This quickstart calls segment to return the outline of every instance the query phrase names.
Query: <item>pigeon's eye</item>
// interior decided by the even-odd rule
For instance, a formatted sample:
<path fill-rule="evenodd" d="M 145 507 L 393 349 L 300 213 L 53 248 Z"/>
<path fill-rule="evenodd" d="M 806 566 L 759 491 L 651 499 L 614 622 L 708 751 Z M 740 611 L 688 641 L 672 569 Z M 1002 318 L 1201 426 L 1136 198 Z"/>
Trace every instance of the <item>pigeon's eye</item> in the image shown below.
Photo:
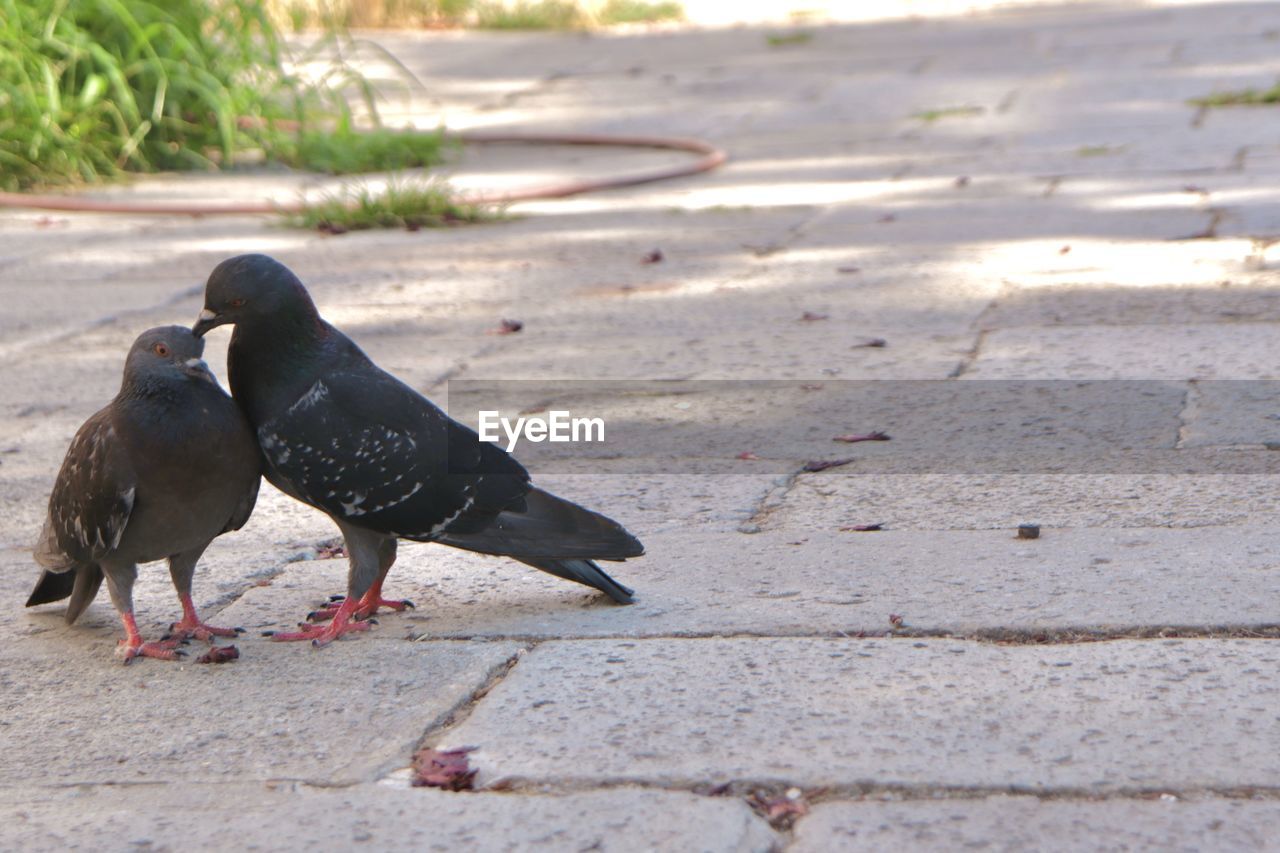
<path fill-rule="evenodd" d="M 245 298 L 233 298 L 229 303 L 231 307 L 236 308 L 242 307 L 245 303 Z"/>
<path fill-rule="evenodd" d="M 160 342 L 155 344 L 152 348 L 155 354 L 161 357 L 167 357 L 170 353 L 170 348 L 164 343 Z"/>

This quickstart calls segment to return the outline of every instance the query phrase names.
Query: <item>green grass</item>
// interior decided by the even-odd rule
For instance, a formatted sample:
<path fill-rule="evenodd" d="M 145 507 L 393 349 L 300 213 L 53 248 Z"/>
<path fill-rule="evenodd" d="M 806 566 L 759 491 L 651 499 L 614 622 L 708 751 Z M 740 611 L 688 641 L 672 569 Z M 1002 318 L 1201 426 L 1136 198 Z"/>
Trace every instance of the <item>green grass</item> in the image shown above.
<path fill-rule="evenodd" d="M 498 220 L 502 215 L 485 208 L 458 201 L 444 183 L 430 181 L 407 181 L 392 181 L 383 192 L 377 193 L 366 187 L 348 188 L 307 205 L 301 213 L 289 217 L 288 224 L 334 233 L 379 228 L 406 228 L 411 230 L 455 224 Z"/>
<path fill-rule="evenodd" d="M 288 74 L 284 47 L 261 0 L 0 0 L 0 189 L 21 191 L 112 179 L 129 172 L 219 168 L 252 157 L 298 168 L 340 174 L 428 167 L 441 161 L 448 144 L 441 132 L 354 129 L 348 95 L 363 97 L 376 119 L 371 88 L 362 77 L 341 63 L 330 63 L 317 80 L 308 83 Z M 382 195 L 365 189 L 325 199 L 294 219 L 299 224 L 336 231 L 376 227 L 420 227 L 493 218 L 492 214 L 453 200 L 444 185 L 394 182 Z M 333 31 L 301 61 L 320 61 L 342 36 Z"/>
<path fill-rule="evenodd" d="M 684 11 L 681 4 L 672 0 L 661 2 L 648 2 L 644 0 L 609 0 L 599 10 L 597 17 L 599 23 L 605 25 L 636 23 L 647 23 L 663 21 L 677 21 L 683 19 Z"/>
<path fill-rule="evenodd" d="M 287 22 L 295 32 L 311 27 L 331 28 L 442 27 L 455 27 L 463 24 L 477 0 L 265 0 L 275 18 L 283 24 Z"/>
<path fill-rule="evenodd" d="M 1270 105 L 1280 103 L 1280 82 L 1267 89 L 1248 88 L 1241 90 L 1217 93 L 1204 97 L 1189 100 L 1191 105 L 1202 107 L 1249 106 Z"/>
<path fill-rule="evenodd" d="M 813 33 L 806 31 L 798 31 L 789 33 L 771 33 L 765 35 L 766 43 L 771 47 L 777 47 L 796 46 L 805 44 L 809 42 L 813 39 Z"/>
<path fill-rule="evenodd" d="M 295 128 L 301 125 L 304 135 L 318 121 L 342 121 L 349 116 L 341 90 L 358 80 L 348 72 L 333 72 L 320 84 L 307 84 L 285 72 L 283 46 L 260 0 L 0 0 L 0 188 L 18 190 L 110 179 L 124 172 L 212 168 L 250 150 L 262 151 L 268 159 L 296 159 L 302 150 Z"/>
<path fill-rule="evenodd" d="M 1125 146 L 1099 145 L 1089 145 L 1077 148 L 1075 154 L 1080 157 L 1094 157 L 1107 156 L 1120 153 L 1124 151 Z"/>
<path fill-rule="evenodd" d="M 573 0 L 518 0 L 514 3 L 488 2 L 478 3 L 474 9 L 474 26 L 481 29 L 508 30 L 561 30 L 582 29 L 589 25 L 589 18 Z"/>
<path fill-rule="evenodd" d="M 457 143 L 447 143 L 442 131 L 393 130 L 382 128 L 360 132 L 345 127 L 334 131 L 307 131 L 299 134 L 293 148 L 281 150 L 278 159 L 288 165 L 331 174 L 347 174 L 375 171 L 396 171 L 404 169 L 429 167 L 442 162 L 447 147 Z"/>
<path fill-rule="evenodd" d="M 496 0 L 264 0 L 282 26 L 289 26 L 296 31 L 318 25 L 328 27 L 475 27 L 485 29 L 528 30 L 583 30 L 595 26 L 677 20 L 684 17 L 683 6 L 674 0 L 608 0 L 601 4 L 572 0 L 517 0 L 513 3 Z"/>
<path fill-rule="evenodd" d="M 984 110 L 980 107 L 970 106 L 960 106 L 925 110 L 913 113 L 911 118 L 928 123 L 932 123 L 945 118 L 960 117 L 970 117 L 983 114 Z"/>

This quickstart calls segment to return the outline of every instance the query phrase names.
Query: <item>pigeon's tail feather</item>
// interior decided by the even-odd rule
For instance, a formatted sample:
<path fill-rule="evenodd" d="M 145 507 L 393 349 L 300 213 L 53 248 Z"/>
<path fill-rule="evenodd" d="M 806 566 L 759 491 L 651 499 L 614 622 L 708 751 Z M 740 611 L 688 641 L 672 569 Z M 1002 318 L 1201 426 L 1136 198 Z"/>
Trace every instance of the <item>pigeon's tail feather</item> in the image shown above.
<path fill-rule="evenodd" d="M 56 572 L 49 570 L 43 571 L 26 603 L 27 607 L 55 602 L 70 597 L 65 615 L 66 624 L 74 623 L 96 596 L 104 577 L 100 568 L 95 564 L 87 566 L 77 566 L 74 571 Z"/>
<path fill-rule="evenodd" d="M 516 558 L 521 562 L 564 579 L 577 582 L 602 591 L 618 604 L 630 604 L 634 602 L 633 590 L 617 582 L 590 560 L 578 559 L 564 560 L 529 558 Z"/>
<path fill-rule="evenodd" d="M 530 558 L 560 560 L 621 560 L 642 555 L 644 551 L 642 544 L 618 523 L 602 515 L 533 487 L 527 492 L 520 508 L 506 510 L 485 519 L 482 526 L 474 524 L 475 519 L 462 518 L 450 529 L 431 539 L 451 546 L 483 553 L 523 559 Z"/>
<path fill-rule="evenodd" d="M 30 607 L 55 602 L 69 597 L 73 592 L 76 576 L 74 572 L 56 572 L 45 569 L 41 574 L 34 589 L 26 602 L 26 607 Z"/>
<path fill-rule="evenodd" d="M 64 618 L 67 624 L 74 623 L 96 596 L 104 578 L 103 572 L 99 566 L 95 564 L 76 568 L 74 589 Z"/>

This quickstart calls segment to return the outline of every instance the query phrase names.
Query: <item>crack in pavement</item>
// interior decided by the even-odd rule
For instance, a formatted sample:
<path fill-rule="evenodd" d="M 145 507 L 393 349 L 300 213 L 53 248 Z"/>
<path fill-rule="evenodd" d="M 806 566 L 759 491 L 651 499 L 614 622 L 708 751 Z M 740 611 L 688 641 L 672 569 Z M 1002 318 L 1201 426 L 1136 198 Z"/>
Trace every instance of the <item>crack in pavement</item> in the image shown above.
<path fill-rule="evenodd" d="M 860 629 L 806 632 L 732 631 L 674 631 L 650 634 L 625 633 L 607 634 L 476 634 L 422 635 L 411 640 L 417 642 L 507 642 L 528 643 L 530 649 L 547 642 L 648 641 L 678 640 L 691 641 L 738 639 L 780 640 L 947 640 L 1005 646 L 1079 645 L 1117 640 L 1226 639 L 1280 639 L 1280 623 L 1249 623 L 1237 625 L 1137 625 L 1108 627 L 1004 628 L 999 627 L 964 629 L 900 627 L 874 631 Z"/>
<path fill-rule="evenodd" d="M 495 779 L 495 787 L 483 787 L 464 793 L 525 794 L 567 794 L 616 789 L 638 789 L 685 792 L 708 797 L 744 797 L 756 794 L 782 794 L 791 789 L 799 789 L 808 805 L 831 802 L 868 800 L 891 801 L 924 800 L 976 800 L 1004 796 L 1025 796 L 1047 801 L 1153 800 L 1171 796 L 1179 799 L 1280 800 L 1280 786 L 1154 786 L 1144 787 L 1110 786 L 1091 788 L 1070 786 L 1048 787 L 1021 785 L 944 785 L 864 781 L 820 786 L 805 786 L 783 778 L 737 779 L 715 782 L 699 779 L 662 780 L 627 777 L 608 777 L 596 779 L 565 778 L 556 780 L 512 776 Z"/>
<path fill-rule="evenodd" d="M 493 666 L 486 675 L 484 682 L 463 699 L 429 723 L 413 752 L 438 745 L 448 733 L 466 721 L 479 703 L 510 674 L 524 656 L 541 644 L 542 638 L 532 638 L 521 642 L 526 643 L 504 661 Z M 412 642 L 434 642 L 442 638 L 429 638 L 424 635 L 413 639 Z M 385 778 L 390 771 L 383 771 L 378 778 Z"/>
<path fill-rule="evenodd" d="M 736 529 L 739 533 L 750 534 L 762 532 L 764 524 L 774 512 L 781 508 L 787 496 L 794 488 L 804 470 L 802 464 L 792 472 L 777 479 L 774 484 L 759 500 L 746 521 L 738 525 Z"/>

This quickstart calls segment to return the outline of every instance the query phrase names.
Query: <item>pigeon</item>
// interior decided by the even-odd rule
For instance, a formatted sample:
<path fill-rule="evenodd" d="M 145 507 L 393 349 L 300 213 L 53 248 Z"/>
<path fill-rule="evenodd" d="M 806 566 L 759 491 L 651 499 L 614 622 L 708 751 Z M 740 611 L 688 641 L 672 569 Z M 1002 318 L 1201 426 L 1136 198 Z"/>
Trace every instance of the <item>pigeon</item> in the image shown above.
<path fill-rule="evenodd" d="M 350 565 L 347 593 L 311 615 L 298 632 L 272 634 L 275 640 L 311 640 L 320 647 L 350 631 L 366 630 L 380 606 L 402 611 L 412 603 L 382 598 L 382 586 L 396 557 L 397 540 L 438 543 L 483 554 L 506 556 L 556 576 L 595 588 L 619 604 L 632 603 L 634 592 L 607 575 L 594 560 L 620 561 L 643 554 L 643 545 L 617 522 L 532 486 L 528 472 L 507 452 L 451 418 L 416 391 L 378 367 L 350 338 L 322 319 L 304 285 L 287 267 L 266 255 L 254 254 L 231 257 L 214 268 L 206 284 L 205 304 L 192 331 L 199 336 L 222 324 L 235 324 L 228 352 L 228 375 L 232 393 L 255 430 L 264 456 L 266 478 L 281 491 L 331 516 L 344 537 Z"/>
<path fill-rule="evenodd" d="M 44 569 L 25 606 L 29 607 L 70 598 L 64 619 L 71 625 L 94 599 L 104 578 L 127 635 L 117 649 L 126 663 L 138 656 L 174 660 L 184 655 L 176 646 L 192 637 L 203 640 L 236 635 L 241 629 L 216 628 L 201 621 L 190 596 L 195 564 L 215 537 L 243 526 L 253 512 L 263 466 L 256 439 L 238 406 L 221 388 L 201 357 L 205 343 L 183 325 L 153 328 L 139 335 L 128 353 L 120 391 L 111 403 L 88 419 L 73 438 L 52 491 L 46 520 L 32 555 Z M 184 615 L 162 640 L 144 643 L 134 619 L 132 594 L 138 564 L 166 558 Z"/>

